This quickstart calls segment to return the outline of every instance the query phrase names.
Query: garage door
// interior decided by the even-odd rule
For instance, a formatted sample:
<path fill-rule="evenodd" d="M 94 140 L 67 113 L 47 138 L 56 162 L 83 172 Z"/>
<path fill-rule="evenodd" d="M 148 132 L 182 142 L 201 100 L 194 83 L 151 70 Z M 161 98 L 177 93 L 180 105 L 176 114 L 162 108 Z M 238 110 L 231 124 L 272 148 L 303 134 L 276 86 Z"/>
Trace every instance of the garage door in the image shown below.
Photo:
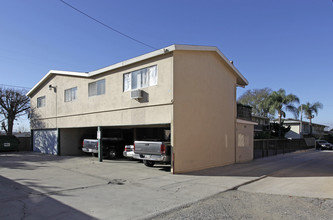
<path fill-rule="evenodd" d="M 56 134 L 58 134 L 57 130 L 34 130 L 33 133 L 33 151 L 35 152 L 39 152 L 43 153 L 48 154 L 58 155 L 57 139 L 58 135 Z"/>

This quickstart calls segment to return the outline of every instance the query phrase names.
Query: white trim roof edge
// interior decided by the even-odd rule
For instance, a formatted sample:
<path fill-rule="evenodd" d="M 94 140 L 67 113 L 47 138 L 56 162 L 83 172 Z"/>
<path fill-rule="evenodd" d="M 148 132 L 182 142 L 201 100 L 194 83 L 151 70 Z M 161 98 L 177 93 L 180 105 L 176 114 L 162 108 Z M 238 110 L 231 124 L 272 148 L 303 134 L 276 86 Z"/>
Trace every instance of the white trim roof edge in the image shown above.
<path fill-rule="evenodd" d="M 248 81 L 246 79 L 224 55 L 217 47 L 209 46 L 184 45 L 179 45 L 175 44 L 146 54 L 126 60 L 106 67 L 92 71 L 87 73 L 81 72 L 62 71 L 56 70 L 50 70 L 31 90 L 25 95 L 29 96 L 45 81 L 52 75 L 65 75 L 83 77 L 89 77 L 93 76 L 112 70 L 122 67 L 144 60 L 164 54 L 173 51 L 178 50 L 201 51 L 215 51 L 227 64 L 233 70 L 243 83 L 244 85 L 248 85 Z"/>
<path fill-rule="evenodd" d="M 258 123 L 251 121 L 249 121 L 241 119 L 237 119 L 236 122 L 238 123 L 245 124 L 254 125 L 258 125 Z"/>
<path fill-rule="evenodd" d="M 135 57 L 118 63 L 90 72 L 89 73 L 90 76 L 98 75 L 99 74 L 112 70 L 129 65 L 144 60 L 161 55 L 165 53 L 170 52 L 174 50 L 174 45 L 171 46 L 157 50 L 156 50 L 152 52 Z"/>
<path fill-rule="evenodd" d="M 185 45 L 173 45 L 175 46 L 175 50 L 183 50 L 200 51 L 214 51 L 218 53 L 227 64 L 231 67 L 241 79 L 244 83 L 246 85 L 250 84 L 249 83 L 246 79 L 238 70 L 230 61 L 230 60 L 226 58 L 226 57 L 217 47 L 213 46 L 203 46 Z"/>
<path fill-rule="evenodd" d="M 284 120 L 284 124 L 300 124 L 301 121 L 297 119 L 291 119 L 287 118 L 289 119 L 282 119 Z M 313 123 L 313 122 L 310 124 L 314 125 L 329 127 L 331 127 L 323 124 Z M 305 124 L 309 124 L 311 123 L 308 121 L 304 121 L 303 119 L 302 123 Z M 274 122 L 278 122 L 278 119 L 273 119 L 275 120 L 271 120 Z"/>
<path fill-rule="evenodd" d="M 64 71 L 54 70 L 50 70 L 33 88 L 29 90 L 29 91 L 26 95 L 26 96 L 30 96 L 34 91 L 36 89 L 45 81 L 53 75 L 55 74 L 58 75 L 78 76 L 79 77 L 88 77 L 89 75 L 87 73 L 79 72 Z"/>

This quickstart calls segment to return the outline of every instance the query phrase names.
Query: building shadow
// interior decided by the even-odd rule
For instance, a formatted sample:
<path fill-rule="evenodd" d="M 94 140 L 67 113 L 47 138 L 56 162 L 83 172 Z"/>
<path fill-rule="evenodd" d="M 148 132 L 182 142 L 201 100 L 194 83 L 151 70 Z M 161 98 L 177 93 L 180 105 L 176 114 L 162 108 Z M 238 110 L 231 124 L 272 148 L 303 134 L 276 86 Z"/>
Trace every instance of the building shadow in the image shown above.
<path fill-rule="evenodd" d="M 97 219 L 84 213 L 60 202 L 52 198 L 45 194 L 42 194 L 28 187 L 11 180 L 4 177 L 0 176 L 0 203 L 1 207 L 0 212 L 0 219 L 83 219 L 81 220 L 90 219 Z"/>
<path fill-rule="evenodd" d="M 1 152 L 0 155 L 0 165 L 1 167 L 5 167 L 8 169 L 15 169 L 32 170 L 40 168 L 45 167 L 45 164 L 51 161 L 58 161 L 67 160 L 72 158 L 74 157 L 66 156 L 58 156 L 33 152 Z"/>

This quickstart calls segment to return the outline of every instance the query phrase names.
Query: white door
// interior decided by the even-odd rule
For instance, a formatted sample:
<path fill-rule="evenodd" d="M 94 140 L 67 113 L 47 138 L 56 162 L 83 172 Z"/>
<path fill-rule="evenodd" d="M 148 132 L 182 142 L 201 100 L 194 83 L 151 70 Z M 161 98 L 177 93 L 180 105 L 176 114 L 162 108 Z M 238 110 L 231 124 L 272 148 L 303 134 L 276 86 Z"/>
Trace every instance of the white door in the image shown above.
<path fill-rule="evenodd" d="M 47 154 L 57 155 L 58 154 L 57 141 L 58 134 L 57 130 L 53 129 L 54 130 L 34 130 L 33 133 L 33 151 L 35 152 L 39 152 Z"/>

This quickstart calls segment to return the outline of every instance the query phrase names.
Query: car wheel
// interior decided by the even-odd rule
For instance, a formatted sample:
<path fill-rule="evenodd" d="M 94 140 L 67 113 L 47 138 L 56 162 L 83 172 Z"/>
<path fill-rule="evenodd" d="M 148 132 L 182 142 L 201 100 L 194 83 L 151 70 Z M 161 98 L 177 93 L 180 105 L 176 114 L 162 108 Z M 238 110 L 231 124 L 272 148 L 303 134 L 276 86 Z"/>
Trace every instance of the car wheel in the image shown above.
<path fill-rule="evenodd" d="M 115 159 L 116 157 L 116 151 L 112 149 L 111 149 L 109 150 L 108 150 L 107 154 L 107 158 L 110 159 Z"/>
<path fill-rule="evenodd" d="M 156 162 L 152 161 L 144 160 L 143 162 L 145 166 L 149 167 L 153 167 L 155 163 Z"/>

